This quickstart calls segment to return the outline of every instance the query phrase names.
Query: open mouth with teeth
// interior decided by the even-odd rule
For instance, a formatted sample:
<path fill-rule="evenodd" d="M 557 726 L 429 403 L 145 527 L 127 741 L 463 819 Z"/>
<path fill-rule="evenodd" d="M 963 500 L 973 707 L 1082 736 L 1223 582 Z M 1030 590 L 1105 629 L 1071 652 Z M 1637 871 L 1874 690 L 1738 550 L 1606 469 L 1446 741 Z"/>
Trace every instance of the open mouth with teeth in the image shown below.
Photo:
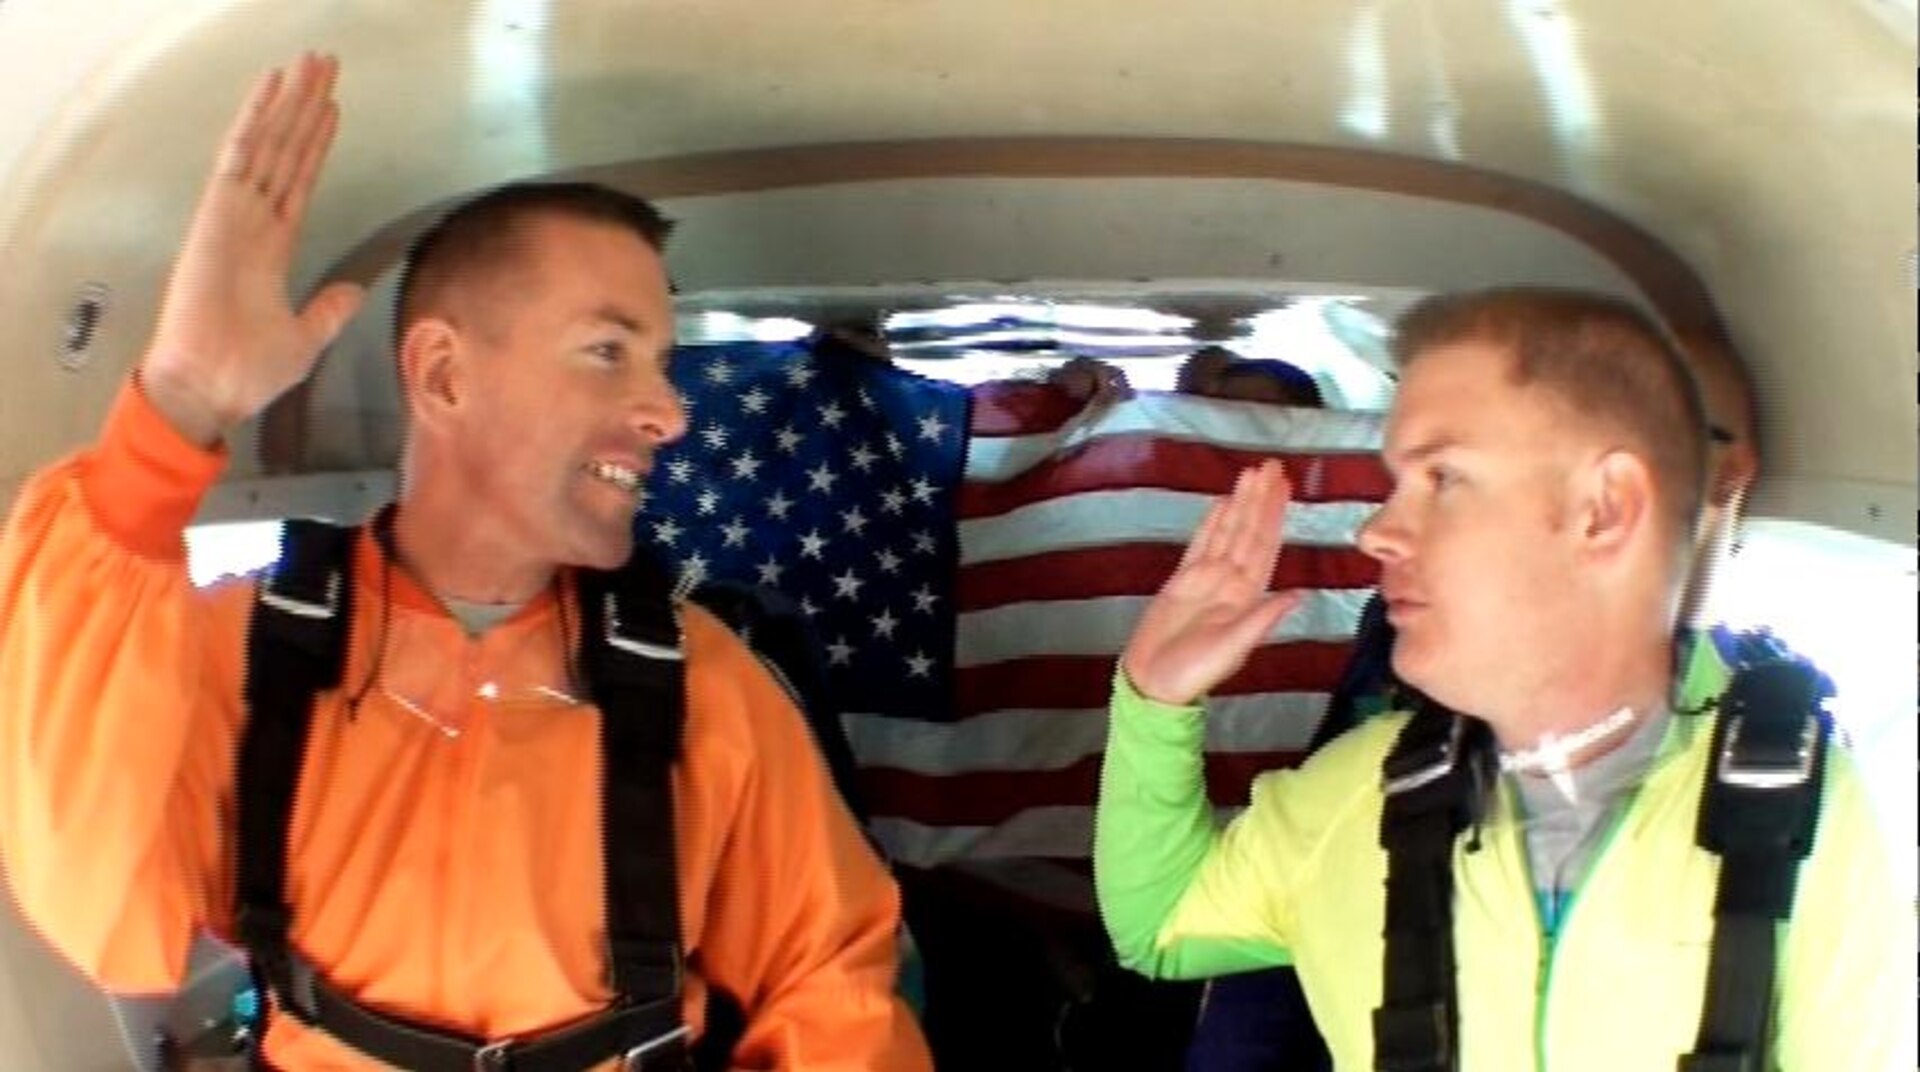
<path fill-rule="evenodd" d="M 630 495 L 638 495 L 642 489 L 644 481 L 643 474 L 627 467 L 604 461 L 597 461 L 588 464 L 587 471 L 596 478 L 620 488 Z"/>

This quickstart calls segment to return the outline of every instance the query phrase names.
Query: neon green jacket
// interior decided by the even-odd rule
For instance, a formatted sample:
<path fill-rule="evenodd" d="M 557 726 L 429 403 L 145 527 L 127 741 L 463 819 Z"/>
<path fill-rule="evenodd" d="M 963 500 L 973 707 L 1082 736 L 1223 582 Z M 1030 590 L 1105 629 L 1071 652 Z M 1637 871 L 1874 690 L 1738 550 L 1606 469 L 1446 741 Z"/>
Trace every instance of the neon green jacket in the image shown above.
<path fill-rule="evenodd" d="M 1266 773 L 1254 784 L 1250 808 L 1217 832 L 1202 777 L 1203 711 L 1148 701 L 1117 679 L 1096 818 L 1095 871 L 1101 910 L 1122 963 L 1154 978 L 1197 978 L 1294 961 L 1313 1012 L 1341 1071 L 1372 1069 L 1371 1015 L 1381 991 L 1384 853 L 1378 846 L 1381 765 L 1407 716 L 1380 716 L 1339 738 L 1299 769 Z M 1462 1066 L 1472 1072 L 1670 1070 L 1694 1045 L 1703 999 L 1718 860 L 1695 845 L 1695 824 L 1711 739 L 1710 716 L 1675 716 L 1645 779 L 1606 836 L 1554 937 L 1543 934 L 1512 792 L 1504 780 L 1477 853 L 1455 845 L 1455 918 Z M 1814 852 L 1801 866 L 1795 910 L 1779 948 L 1775 1058 L 1785 1071 L 1913 1069 L 1915 910 L 1893 885 L 1884 848 L 1850 753 L 1831 748 Z M 1687 710 L 1724 689 L 1727 675 L 1712 644 L 1700 643 L 1690 659 L 1679 706 Z"/>

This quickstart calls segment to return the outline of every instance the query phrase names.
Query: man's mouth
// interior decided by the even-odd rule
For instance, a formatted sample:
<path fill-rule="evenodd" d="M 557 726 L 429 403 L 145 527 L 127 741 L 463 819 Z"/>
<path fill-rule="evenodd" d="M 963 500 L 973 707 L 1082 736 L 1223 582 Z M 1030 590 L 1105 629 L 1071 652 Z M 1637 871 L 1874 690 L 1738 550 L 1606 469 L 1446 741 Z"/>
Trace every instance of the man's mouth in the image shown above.
<path fill-rule="evenodd" d="M 1411 613 L 1419 610 L 1425 605 L 1416 601 L 1402 598 L 1387 598 L 1386 603 L 1386 612 L 1390 623 L 1404 618 Z"/>
<path fill-rule="evenodd" d="M 640 470 L 609 461 L 595 461 L 587 465 L 587 471 L 594 477 L 619 488 L 630 495 L 638 495 L 642 489 L 645 481 L 645 473 Z"/>

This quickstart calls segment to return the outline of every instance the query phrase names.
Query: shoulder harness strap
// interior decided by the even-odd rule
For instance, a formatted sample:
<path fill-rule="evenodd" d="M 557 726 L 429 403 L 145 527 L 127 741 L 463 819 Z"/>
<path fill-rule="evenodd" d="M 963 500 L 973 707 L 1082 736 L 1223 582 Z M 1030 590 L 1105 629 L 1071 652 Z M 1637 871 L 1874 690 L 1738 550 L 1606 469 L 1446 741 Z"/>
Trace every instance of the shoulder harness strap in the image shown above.
<path fill-rule="evenodd" d="M 292 993 L 294 972 L 289 941 L 291 913 L 285 899 L 287 845 L 315 696 L 341 684 L 352 607 L 351 558 L 356 529 L 296 518 L 284 524 L 280 561 L 259 580 L 248 632 L 244 693 L 248 716 L 240 741 L 236 780 L 237 830 L 236 937 L 248 951 L 256 988 L 279 995 Z"/>
<path fill-rule="evenodd" d="M 680 1019 L 682 972 L 670 774 L 679 745 L 685 703 L 679 625 L 665 583 L 652 571 L 581 575 L 577 591 L 583 624 L 579 657 L 601 717 L 603 844 L 612 1007 L 529 1040 L 485 1040 L 423 1026 L 380 1013 L 338 992 L 289 942 L 291 912 L 285 900 L 286 846 L 315 698 L 342 682 L 351 613 L 351 557 L 356 529 L 292 520 L 284 532 L 282 562 L 260 585 L 248 636 L 247 716 L 238 769 L 239 853 L 236 930 L 252 961 L 256 986 L 274 996 L 273 1006 L 390 1065 L 428 1072 L 513 1069 L 517 1072 L 576 1072 L 618 1057 L 624 1070 L 685 1068 L 687 1029 Z"/>
<path fill-rule="evenodd" d="M 1375 1068 L 1384 1072 L 1450 1072 L 1458 1068 L 1458 1008 L 1452 926 L 1452 848 L 1459 832 L 1478 820 L 1486 779 L 1485 769 L 1491 738 L 1485 723 L 1422 702 L 1402 730 L 1383 765 L 1384 800 L 1379 841 L 1386 854 L 1383 994 L 1373 1017 Z"/>
<path fill-rule="evenodd" d="M 1790 655 L 1776 643 L 1748 637 L 1736 646 L 1743 660 L 1721 700 L 1712 743 L 1712 760 L 1702 792 L 1696 843 L 1721 858 L 1715 906 L 1715 924 L 1700 1031 L 1694 1052 L 1680 1059 L 1680 1072 L 1759 1072 L 1766 1068 L 1776 965 L 1777 925 L 1791 914 L 1799 862 L 1810 852 L 1817 828 L 1825 755 L 1832 730 L 1821 705 L 1834 692 L 1830 682 L 1806 661 Z"/>
<path fill-rule="evenodd" d="M 613 574 L 581 573 L 578 582 L 582 627 L 580 659 L 592 697 L 601 711 L 602 811 L 611 981 L 620 1001 L 639 1004 L 679 997 L 683 970 L 677 895 L 677 873 L 671 769 L 680 752 L 685 706 L 684 657 L 679 616 L 667 578 L 641 553 L 627 569 Z"/>

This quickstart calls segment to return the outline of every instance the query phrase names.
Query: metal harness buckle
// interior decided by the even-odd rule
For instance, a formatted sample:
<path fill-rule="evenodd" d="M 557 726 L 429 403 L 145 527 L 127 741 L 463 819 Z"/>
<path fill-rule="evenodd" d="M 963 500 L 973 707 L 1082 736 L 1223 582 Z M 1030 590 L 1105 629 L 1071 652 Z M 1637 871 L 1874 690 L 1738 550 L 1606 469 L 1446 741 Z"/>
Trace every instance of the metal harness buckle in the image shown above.
<path fill-rule="evenodd" d="M 684 1040 L 690 1035 L 690 1029 L 685 1025 L 681 1025 L 653 1039 L 636 1046 L 626 1052 L 621 1059 L 621 1072 L 644 1072 L 646 1062 L 650 1054 Z"/>
<path fill-rule="evenodd" d="M 287 975 L 290 992 L 282 996 L 293 1007 L 289 1010 L 304 1023 L 311 1025 L 317 1021 L 320 1015 L 317 974 L 312 965 L 300 957 L 289 957 Z"/>
<path fill-rule="evenodd" d="M 285 613 L 305 619 L 323 621 L 333 619 L 338 612 L 342 579 L 339 571 L 328 574 L 324 605 L 284 595 L 274 590 L 271 578 L 259 588 L 259 597 L 263 603 Z"/>
<path fill-rule="evenodd" d="M 1388 796 L 1416 790 L 1433 783 L 1451 772 L 1458 761 L 1464 729 L 1464 720 L 1458 716 L 1453 716 L 1448 735 L 1435 760 L 1408 773 L 1388 778 L 1384 781 L 1383 792 Z"/>
<path fill-rule="evenodd" d="M 609 646 L 646 658 L 665 661 L 683 661 L 683 653 L 679 647 L 659 644 L 625 635 L 619 613 L 618 601 L 614 593 L 610 592 L 605 597 L 606 638 Z"/>
<path fill-rule="evenodd" d="M 1736 760 L 1736 751 L 1745 719 L 1743 714 L 1731 722 L 1727 729 L 1717 768 L 1717 777 L 1723 783 L 1741 788 L 1764 790 L 1789 788 L 1804 784 L 1811 776 L 1819 727 L 1817 718 L 1807 718 L 1791 764 L 1755 764 Z"/>
<path fill-rule="evenodd" d="M 510 1067 L 511 1051 L 517 1043 L 516 1039 L 510 1037 L 492 1042 L 475 1051 L 472 1066 L 474 1072 L 500 1072 Z"/>

